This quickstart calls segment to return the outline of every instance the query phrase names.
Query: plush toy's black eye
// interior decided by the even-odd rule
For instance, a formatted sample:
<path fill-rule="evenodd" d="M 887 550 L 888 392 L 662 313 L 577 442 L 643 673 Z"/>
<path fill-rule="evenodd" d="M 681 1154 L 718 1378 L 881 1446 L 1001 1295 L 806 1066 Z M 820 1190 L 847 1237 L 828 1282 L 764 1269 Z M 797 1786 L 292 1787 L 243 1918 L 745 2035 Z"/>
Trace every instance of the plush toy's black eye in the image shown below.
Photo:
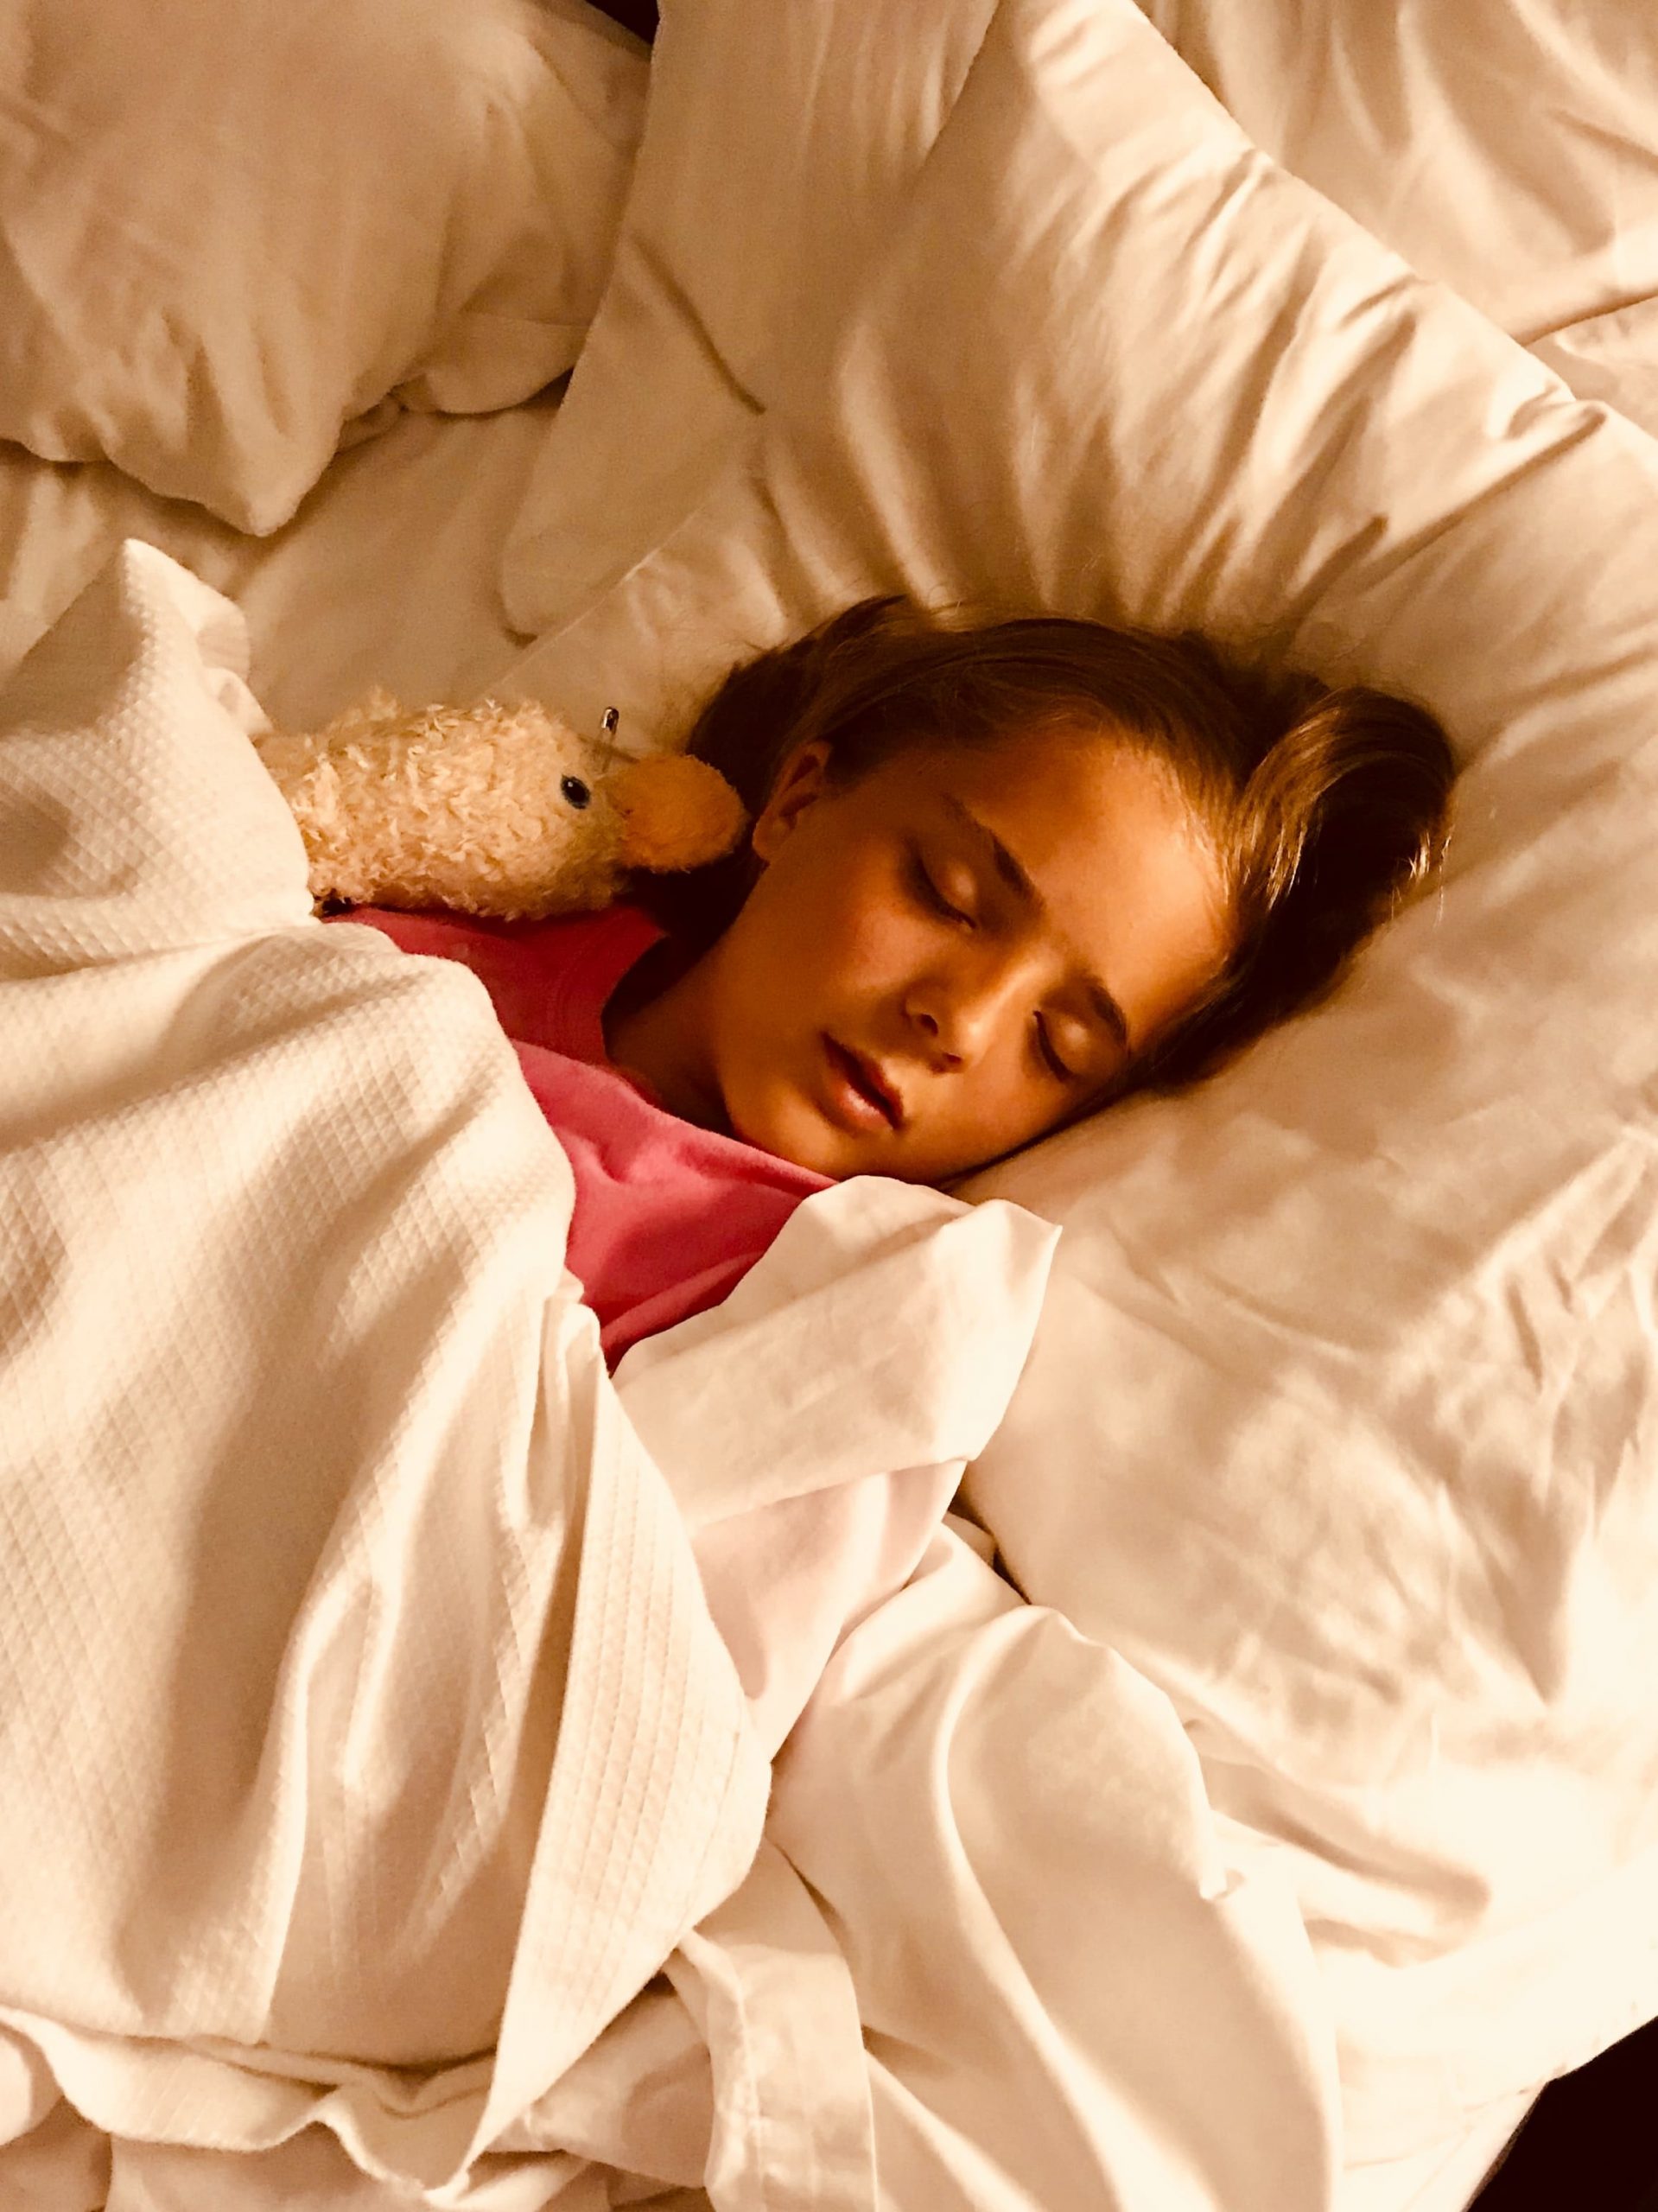
<path fill-rule="evenodd" d="M 573 775 L 565 775 L 561 781 L 561 793 L 575 810 L 584 810 L 591 802 L 592 793 L 589 785 Z"/>

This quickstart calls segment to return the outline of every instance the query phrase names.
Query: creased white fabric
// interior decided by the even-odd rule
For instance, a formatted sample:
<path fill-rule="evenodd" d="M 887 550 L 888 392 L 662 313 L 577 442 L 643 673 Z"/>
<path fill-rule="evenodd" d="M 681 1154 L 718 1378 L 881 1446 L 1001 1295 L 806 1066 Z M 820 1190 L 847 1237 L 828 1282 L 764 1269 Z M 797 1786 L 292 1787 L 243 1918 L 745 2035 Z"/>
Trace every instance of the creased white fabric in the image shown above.
<path fill-rule="evenodd" d="M 1197 1759 L 1166 1698 L 1111 1651 L 1046 1609 L 1023 1605 L 951 1528 L 940 1533 L 912 1584 L 848 1635 L 779 1763 L 768 1833 L 801 1873 L 846 1950 L 864 2024 L 882 2206 L 1000 2212 L 1099 2203 L 1143 2212 L 1320 2212 L 1331 2202 L 1342 2129 L 1331 2024 L 1293 1891 L 1270 1867 L 1247 1873 L 1217 1834 Z"/>
<path fill-rule="evenodd" d="M 513 405 L 571 367 L 601 294 L 642 118 L 648 59 L 642 45 L 581 0 L 333 0 L 327 7 L 250 0 L 220 10 L 188 0 L 6 0 L 0 22 L 0 435 L 53 461 L 110 461 L 157 494 L 196 502 L 238 528 L 264 533 L 288 521 L 341 443 L 381 431 L 403 406 L 466 412 Z"/>
<path fill-rule="evenodd" d="M 254 539 L 184 501 L 162 499 L 107 463 L 51 465 L 15 446 L 0 444 L 0 569 L 8 581 L 0 611 L 0 677 L 2 681 L 127 538 L 156 544 L 237 604 L 249 626 L 251 686 L 272 721 L 291 731 L 317 728 L 379 683 L 409 701 L 461 700 L 484 690 L 517 649 L 500 609 L 495 577 L 500 537 L 517 503 L 552 403 L 465 417 L 404 412 L 384 434 L 336 458 L 293 521 L 270 536 Z"/>
<path fill-rule="evenodd" d="M 758 1270 L 716 1309 L 632 1349 L 616 1372 L 619 1395 L 638 1436 L 671 1475 L 713 1615 L 739 1668 L 760 1742 L 770 1757 L 793 1726 L 845 1624 L 899 1588 L 923 1555 L 966 1466 L 989 1443 L 1023 1368 L 1058 1234 L 1032 1215 L 997 1202 L 942 1219 L 939 1193 L 876 1179 L 859 1179 L 823 1204 L 800 1208 Z M 757 1375 L 786 1377 L 787 1432 L 757 1403 Z M 1009 1317 L 1000 1329 L 984 1325 L 988 1300 Z M 918 1437 L 927 1440 L 928 1462 L 912 1465 Z M 919 1262 L 930 1295 L 917 1296 Z"/>
<path fill-rule="evenodd" d="M 0 700 L 0 2132 L 27 2166 L 51 2137 L 72 2179 L 87 2158 L 55 2094 L 116 2139 L 114 2175 L 218 2150 L 312 2161 L 321 2124 L 366 2177 L 480 2208 L 594 2201 L 592 2132 L 492 2149 L 580 2063 L 753 1862 L 768 1787 L 765 1737 L 787 1728 L 848 1614 L 900 1580 L 1007 1403 L 1032 1338 L 1055 1232 L 1021 1211 L 854 1182 L 804 1209 L 725 1325 L 708 1315 L 639 1362 L 640 1440 L 562 1258 L 572 1179 L 474 978 L 310 917 L 299 836 L 245 734 L 257 722 L 235 610 L 150 547 L 130 544 L 41 644 Z M 838 1597 L 842 1620 L 765 1601 L 742 1613 L 744 1518 L 755 1529 L 749 1580 L 772 1572 L 780 1514 Z M 720 2154 L 737 2188 L 777 2126 L 810 2131 L 794 2083 L 773 2068 Z M 855 1376 L 861 1311 L 873 1390 L 824 1395 L 805 1351 L 828 1329 Z M 715 2070 L 752 2066 L 731 2002 L 708 2012 Z M 699 1522 L 722 1543 L 705 1592 L 691 1535 Z"/>
<path fill-rule="evenodd" d="M 1280 0 L 1142 0 L 1147 14 L 1268 155 L 1342 206 L 1424 275 L 1445 282 L 1550 364 L 1585 397 L 1608 399 L 1648 430 L 1658 430 L 1658 20 L 1647 7 L 1566 0 L 1465 0 L 1455 10 L 1375 6 L 1371 0 L 1326 0 L 1316 9 Z"/>
<path fill-rule="evenodd" d="M 1320 2212 L 1336 2202 L 1343 2134 L 1334 2026 L 1292 1883 L 1274 1866 L 1240 1860 L 1207 1802 L 1202 1770 L 1172 1704 L 1146 1677 L 1052 1611 L 1023 1604 L 981 1554 L 981 1532 L 952 1517 L 903 1590 L 860 1619 L 842 1640 L 778 1762 L 765 1847 L 741 1887 L 685 1942 L 668 1968 L 682 2009 L 657 1994 L 608 2037 L 607 2118 L 616 2157 L 632 2129 L 639 2165 L 673 2178 L 649 2153 L 705 2114 L 710 2194 L 720 2211 L 1032 2212 L 1096 2202 L 1148 2212 Z M 524 2130 L 573 2126 L 562 2084 Z M 600 2053 L 581 2079 L 582 2120 L 592 2128 Z M 638 2079 L 664 2085 L 657 2102 L 630 2096 L 629 2058 Z M 715 2056 L 706 2077 L 695 2073 L 700 2026 Z"/>
<path fill-rule="evenodd" d="M 609 283 L 502 551 L 501 583 L 509 618 L 530 634 L 569 617 L 694 507 L 803 360 L 816 369 L 957 93 L 993 11 L 992 0 L 904 0 L 902 24 L 864 0 L 816 0 L 810 6 L 754 6 L 750 0 L 673 0 L 653 44 L 643 138 L 630 181 Z"/>

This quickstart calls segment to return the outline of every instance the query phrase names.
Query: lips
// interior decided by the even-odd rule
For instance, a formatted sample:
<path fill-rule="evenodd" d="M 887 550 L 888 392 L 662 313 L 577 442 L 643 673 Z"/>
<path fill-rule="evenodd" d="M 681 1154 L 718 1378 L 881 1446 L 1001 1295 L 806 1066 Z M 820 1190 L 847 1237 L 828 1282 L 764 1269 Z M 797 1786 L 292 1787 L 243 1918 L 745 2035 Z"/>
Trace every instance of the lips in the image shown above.
<path fill-rule="evenodd" d="M 830 1095 L 842 1119 L 849 1119 L 859 1128 L 885 1127 L 894 1131 L 903 1127 L 905 1117 L 903 1098 L 877 1064 L 826 1034 L 823 1041 L 830 1074 Z"/>

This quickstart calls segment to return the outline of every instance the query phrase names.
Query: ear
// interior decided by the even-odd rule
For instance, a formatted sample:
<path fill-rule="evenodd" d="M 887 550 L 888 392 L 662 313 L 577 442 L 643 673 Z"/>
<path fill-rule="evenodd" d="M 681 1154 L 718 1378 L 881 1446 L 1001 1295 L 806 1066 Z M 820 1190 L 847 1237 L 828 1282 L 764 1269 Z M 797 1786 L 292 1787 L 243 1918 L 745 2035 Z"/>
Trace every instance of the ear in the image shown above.
<path fill-rule="evenodd" d="M 832 749 L 826 741 L 813 739 L 797 745 L 785 758 L 766 800 L 753 823 L 750 840 L 752 851 L 763 864 L 772 861 L 807 810 L 829 788 L 829 767 Z"/>

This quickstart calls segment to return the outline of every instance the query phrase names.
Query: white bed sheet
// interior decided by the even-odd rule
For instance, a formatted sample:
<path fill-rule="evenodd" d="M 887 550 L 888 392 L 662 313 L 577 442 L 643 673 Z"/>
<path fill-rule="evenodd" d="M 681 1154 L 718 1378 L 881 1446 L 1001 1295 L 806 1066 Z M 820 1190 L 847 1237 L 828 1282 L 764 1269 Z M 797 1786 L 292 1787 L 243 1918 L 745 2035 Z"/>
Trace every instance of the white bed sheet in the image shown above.
<path fill-rule="evenodd" d="M 0 677 L 9 671 L 93 576 L 122 539 L 137 537 L 157 545 L 238 604 L 251 626 L 253 690 L 273 720 L 284 728 L 311 728 L 378 683 L 411 701 L 464 698 L 486 687 L 523 643 L 507 626 L 498 582 L 501 546 L 557 401 L 556 393 L 495 414 L 464 417 L 405 412 L 385 431 L 341 453 L 289 524 L 264 539 L 245 535 L 190 504 L 161 499 L 108 464 L 55 465 L 0 442 Z"/>
<path fill-rule="evenodd" d="M 1521 2095 L 1483 2118 L 1460 2136 L 1405 2160 L 1367 2167 L 1350 2168 L 1344 2177 L 1338 2212 L 1464 2212 L 1522 2124 L 1534 2100 Z"/>

